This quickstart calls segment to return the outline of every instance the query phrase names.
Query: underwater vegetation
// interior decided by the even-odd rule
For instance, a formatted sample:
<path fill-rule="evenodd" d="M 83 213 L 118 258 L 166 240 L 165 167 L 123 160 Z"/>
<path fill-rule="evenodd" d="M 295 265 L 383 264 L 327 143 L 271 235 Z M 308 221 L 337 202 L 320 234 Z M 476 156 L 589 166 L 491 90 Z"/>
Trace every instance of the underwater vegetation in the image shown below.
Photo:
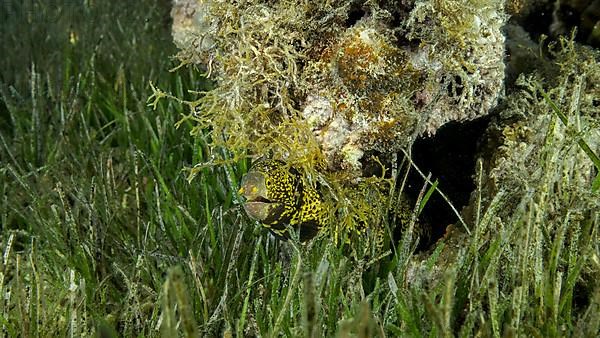
<path fill-rule="evenodd" d="M 0 66 L 0 336 L 17 337 L 458 337 L 600 337 L 600 57 L 594 36 L 598 1 L 545 0 L 353 1 L 218 0 L 204 1 L 141 0 L 135 3 L 104 0 L 74 1 L 0 1 L 0 36 L 5 50 Z"/>

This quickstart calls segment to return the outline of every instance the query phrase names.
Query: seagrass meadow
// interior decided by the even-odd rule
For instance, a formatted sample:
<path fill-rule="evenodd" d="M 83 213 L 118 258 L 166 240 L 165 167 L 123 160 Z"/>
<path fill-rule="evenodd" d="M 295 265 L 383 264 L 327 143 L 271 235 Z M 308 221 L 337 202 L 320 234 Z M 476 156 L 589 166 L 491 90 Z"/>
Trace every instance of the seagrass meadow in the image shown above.
<path fill-rule="evenodd" d="M 204 26 L 230 54 L 217 54 L 211 70 L 194 55 L 176 48 L 173 38 L 170 0 L 124 2 L 103 0 L 67 1 L 0 1 L 0 228 L 0 337 L 367 337 L 593 337 L 600 336 L 600 70 L 598 1 L 517 0 L 502 2 L 479 0 L 435 1 L 326 1 L 343 32 L 335 50 L 318 55 L 333 59 L 343 81 L 326 88 L 355 90 L 335 108 L 383 110 L 392 117 L 401 107 L 412 120 L 419 120 L 427 105 L 407 109 L 415 102 L 403 97 L 423 85 L 433 93 L 437 75 L 394 65 L 424 44 L 433 52 L 436 40 L 416 29 L 410 31 L 422 41 L 387 36 L 388 28 L 371 31 L 367 25 L 390 12 L 396 34 L 414 7 L 430 19 L 438 9 L 467 16 L 483 13 L 503 22 L 503 64 L 492 63 L 493 85 L 478 83 L 477 73 L 450 61 L 444 64 L 461 76 L 443 76 L 443 95 L 427 95 L 429 105 L 452 106 L 454 96 L 468 95 L 470 101 L 459 101 L 462 111 L 478 111 L 470 121 L 437 122 L 435 135 L 398 131 L 404 138 L 385 154 L 385 144 L 370 143 L 363 148 L 366 161 L 318 143 L 324 141 L 303 129 L 302 111 L 318 112 L 333 95 L 312 96 L 269 88 L 288 72 L 270 69 L 280 58 L 253 59 L 235 34 L 247 34 L 251 41 L 276 41 L 276 47 L 259 51 L 290 54 L 298 67 L 309 65 L 303 51 L 311 49 L 299 42 L 288 45 L 274 33 L 264 40 L 252 31 L 254 23 L 235 27 L 238 5 L 263 14 L 264 25 L 287 25 L 283 15 L 271 23 L 269 12 L 292 1 L 223 1 L 198 1 L 218 13 L 227 25 Z M 303 182 L 315 188 L 326 207 L 324 225 L 317 236 L 303 243 L 293 236 L 282 241 L 245 213 L 241 184 L 260 155 L 289 163 Z M 372 74 L 365 70 L 373 59 L 362 54 L 373 40 L 381 46 L 381 64 L 392 63 Z M 362 100 L 368 90 L 353 81 L 380 77 L 379 102 Z M 249 98 L 267 98 L 290 102 L 282 119 L 275 104 L 259 106 Z M 220 69 L 239 65 L 239 77 L 214 78 Z M 448 46 L 463 46 L 458 34 L 439 38 Z M 326 84 L 330 73 L 306 72 Z M 466 31 L 469 26 L 443 21 L 443 25 Z M 252 68 L 257 59 L 265 66 L 263 74 Z M 255 92 L 246 91 L 244 80 L 257 86 Z M 234 134 L 238 125 L 254 135 Z M 303 25 L 298 15 L 287 29 Z M 386 70 L 408 78 L 386 78 Z M 494 98 L 476 96 L 493 89 Z M 327 10 L 308 11 L 329 18 Z M 425 20 L 422 27 L 436 27 L 434 21 Z M 396 48 L 396 39 L 411 49 Z M 324 60 L 318 70 L 331 69 Z M 401 96 L 392 88 L 403 84 Z"/>

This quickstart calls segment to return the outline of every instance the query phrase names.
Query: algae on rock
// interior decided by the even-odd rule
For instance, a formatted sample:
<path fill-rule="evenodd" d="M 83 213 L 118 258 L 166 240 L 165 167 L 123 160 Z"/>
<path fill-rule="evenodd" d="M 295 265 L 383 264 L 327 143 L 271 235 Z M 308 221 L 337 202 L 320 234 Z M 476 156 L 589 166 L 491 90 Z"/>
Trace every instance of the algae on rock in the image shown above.
<path fill-rule="evenodd" d="M 273 1 L 259 0 L 234 2 L 214 0 L 195 1 L 177 0 L 173 10 L 173 34 L 184 61 L 202 64 L 217 87 L 205 96 L 196 114 L 200 121 L 199 128 L 209 127 L 224 134 L 226 146 L 232 151 L 271 156 L 315 170 L 317 162 L 329 172 L 343 172 L 354 179 L 363 175 L 362 164 L 373 154 L 389 154 L 408 147 L 418 135 L 433 133 L 446 122 L 473 119 L 488 113 L 502 93 L 504 74 L 504 39 L 501 28 L 505 20 L 502 1 L 334 1 Z"/>

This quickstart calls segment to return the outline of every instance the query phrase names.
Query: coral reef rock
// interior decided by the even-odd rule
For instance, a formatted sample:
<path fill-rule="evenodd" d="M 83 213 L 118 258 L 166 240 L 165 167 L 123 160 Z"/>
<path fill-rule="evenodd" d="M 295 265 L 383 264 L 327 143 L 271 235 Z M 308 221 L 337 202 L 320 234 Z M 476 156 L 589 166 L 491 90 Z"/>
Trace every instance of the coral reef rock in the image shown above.
<path fill-rule="evenodd" d="M 506 20 L 503 1 L 413 1 L 409 0 L 371 1 L 325 1 L 257 0 L 235 1 L 209 0 L 175 0 L 172 12 L 174 41 L 181 50 L 180 58 L 185 62 L 203 65 L 216 86 L 205 98 L 198 114 L 213 128 L 229 138 L 228 145 L 239 146 L 257 155 L 279 154 L 282 160 L 299 162 L 312 154 L 309 150 L 300 155 L 296 144 L 300 137 L 289 130 L 307 129 L 297 134 L 312 135 L 318 157 L 329 171 L 344 171 L 360 177 L 367 154 L 388 154 L 410 146 L 417 136 L 433 133 L 446 122 L 470 120 L 487 114 L 503 92 L 504 68 L 504 38 L 501 29 Z M 287 123 L 295 127 L 286 129 L 280 126 Z"/>

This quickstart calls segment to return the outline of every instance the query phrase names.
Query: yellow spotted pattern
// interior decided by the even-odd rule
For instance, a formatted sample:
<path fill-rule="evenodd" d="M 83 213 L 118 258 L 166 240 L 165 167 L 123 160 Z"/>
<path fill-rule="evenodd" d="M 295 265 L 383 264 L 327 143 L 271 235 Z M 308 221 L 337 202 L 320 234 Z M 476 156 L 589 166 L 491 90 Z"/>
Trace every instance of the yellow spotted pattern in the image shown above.
<path fill-rule="evenodd" d="M 314 188 L 304 182 L 298 172 L 292 168 L 288 168 L 283 162 L 272 160 L 264 160 L 255 164 L 250 171 L 262 173 L 265 180 L 266 198 L 274 204 L 277 204 L 281 208 L 273 208 L 273 212 L 263 223 L 263 225 L 282 237 L 289 237 L 287 230 L 287 224 L 300 231 L 300 236 L 301 240 L 306 240 L 312 238 L 325 223 L 326 212 L 321 196 Z"/>

